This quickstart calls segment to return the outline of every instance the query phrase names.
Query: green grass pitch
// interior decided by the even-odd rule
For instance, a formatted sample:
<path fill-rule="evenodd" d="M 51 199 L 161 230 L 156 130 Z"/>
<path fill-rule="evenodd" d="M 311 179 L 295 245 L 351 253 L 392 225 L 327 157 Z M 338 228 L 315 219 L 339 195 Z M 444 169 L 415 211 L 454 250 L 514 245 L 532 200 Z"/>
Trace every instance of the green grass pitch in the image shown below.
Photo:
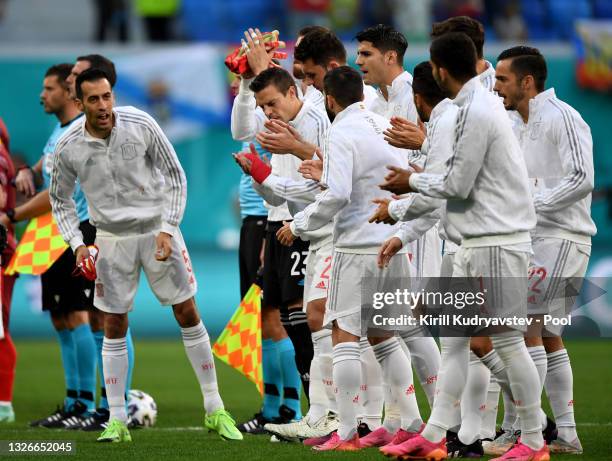
<path fill-rule="evenodd" d="M 373 449 L 355 453 L 318 453 L 297 444 L 271 443 L 267 436 L 246 436 L 243 442 L 226 442 L 202 430 L 203 410 L 200 391 L 183 349 L 179 338 L 175 341 L 137 341 L 133 387 L 151 394 L 158 404 L 158 422 L 153 429 L 132 430 L 133 444 L 99 444 L 95 442 L 97 433 L 27 428 L 28 421 L 42 417 L 50 413 L 62 399 L 63 380 L 58 344 L 52 341 L 16 341 L 19 355 L 14 401 L 17 423 L 0 425 L 0 440 L 72 440 L 76 442 L 76 455 L 72 457 L 44 455 L 43 459 L 123 460 L 144 461 L 165 460 L 240 460 L 347 459 L 386 459 Z M 585 452 L 583 456 L 556 456 L 552 459 L 612 460 L 612 414 L 610 397 L 612 341 L 582 341 L 569 343 L 568 348 L 573 366 L 575 385 L 576 416 L 578 429 Z M 248 418 L 259 408 L 260 400 L 254 386 L 239 374 L 221 363 L 217 367 L 221 393 L 227 408 L 239 422 Z M 418 395 L 423 417 L 430 413 L 425 399 L 419 388 Z M 5 459 L 41 459 L 41 455 L 33 456 L 14 455 Z M 544 408 L 551 414 L 546 403 Z"/>

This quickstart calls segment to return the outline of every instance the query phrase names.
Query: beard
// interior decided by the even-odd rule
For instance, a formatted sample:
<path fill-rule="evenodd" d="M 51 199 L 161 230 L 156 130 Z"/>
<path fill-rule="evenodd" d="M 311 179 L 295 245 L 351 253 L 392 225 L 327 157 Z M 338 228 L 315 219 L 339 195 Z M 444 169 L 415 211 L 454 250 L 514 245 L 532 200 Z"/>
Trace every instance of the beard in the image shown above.
<path fill-rule="evenodd" d="M 329 118 L 330 122 L 333 122 L 335 118 L 336 114 L 329 109 L 329 107 L 327 103 L 327 101 L 325 101 L 325 109 Z"/>

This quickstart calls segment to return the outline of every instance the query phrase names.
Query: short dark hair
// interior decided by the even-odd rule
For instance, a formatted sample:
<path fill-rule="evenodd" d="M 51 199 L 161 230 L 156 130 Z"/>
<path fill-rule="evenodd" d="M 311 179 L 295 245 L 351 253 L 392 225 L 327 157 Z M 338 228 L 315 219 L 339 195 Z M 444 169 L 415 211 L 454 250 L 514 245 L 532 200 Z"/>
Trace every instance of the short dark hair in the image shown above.
<path fill-rule="evenodd" d="M 381 24 L 367 28 L 358 33 L 355 37 L 358 42 L 366 41 L 371 42 L 374 47 L 384 53 L 388 51 L 395 51 L 397 54 L 398 62 L 402 63 L 408 43 L 404 35 L 390 26 Z"/>
<path fill-rule="evenodd" d="M 443 21 L 434 23 L 432 26 L 431 38 L 434 39 L 451 32 L 462 32 L 468 36 L 472 41 L 476 49 L 477 57 L 482 60 L 483 56 L 483 48 L 485 40 L 485 32 L 483 24 L 473 18 L 466 16 L 455 16 L 447 19 Z"/>
<path fill-rule="evenodd" d="M 82 82 L 92 82 L 105 79 L 110 82 L 108 77 L 106 73 L 100 69 L 96 68 L 87 69 L 77 76 L 75 84 L 76 95 L 77 99 L 82 100 L 83 96 L 82 87 Z"/>
<path fill-rule="evenodd" d="M 338 104 L 345 108 L 352 104 L 363 100 L 363 81 L 361 75 L 354 69 L 348 66 L 340 66 L 326 73 L 324 80 L 324 90 L 326 95 L 331 95 L 336 100 Z"/>
<path fill-rule="evenodd" d="M 309 33 L 314 31 L 321 32 L 327 32 L 330 30 L 329 29 L 323 26 L 315 25 L 308 25 L 303 27 L 298 31 L 297 36 L 298 37 L 303 37 Z"/>
<path fill-rule="evenodd" d="M 439 87 L 434 78 L 431 63 L 427 60 L 416 65 L 413 71 L 413 81 L 412 85 L 413 93 L 421 96 L 431 107 L 435 107 L 438 103 L 447 97 L 444 91 Z"/>
<path fill-rule="evenodd" d="M 117 76 L 114 63 L 110 60 L 102 55 L 96 54 L 90 54 L 86 55 L 77 57 L 76 61 L 88 61 L 90 64 L 90 68 L 99 69 L 105 72 L 110 83 L 113 88 L 115 85 L 117 80 Z"/>
<path fill-rule="evenodd" d="M 464 82 L 472 78 L 477 75 L 476 69 L 477 57 L 475 46 L 472 41 L 466 34 L 458 32 L 453 32 L 440 36 L 433 40 L 430 46 L 430 53 L 431 61 L 439 67 L 446 69 L 454 79 Z"/>
<path fill-rule="evenodd" d="M 547 74 L 547 66 L 545 58 L 537 48 L 522 46 L 516 46 L 505 50 L 498 56 L 497 61 L 511 59 L 510 69 L 521 81 L 526 75 L 531 75 L 534 79 L 537 91 L 540 92 L 544 91 Z"/>
<path fill-rule="evenodd" d="M 51 76 L 56 76 L 59 83 L 64 89 L 68 88 L 66 81 L 71 72 L 72 64 L 66 63 L 57 64 L 52 66 L 48 68 L 45 74 L 45 78 Z"/>
<path fill-rule="evenodd" d="M 346 62 L 346 51 L 344 46 L 338 37 L 331 31 L 314 30 L 306 34 L 294 51 L 294 58 L 299 61 L 304 62 L 311 59 L 315 65 L 319 65 L 325 68 L 331 60 L 336 60 L 340 62 Z"/>
<path fill-rule="evenodd" d="M 270 67 L 256 76 L 249 86 L 250 90 L 256 93 L 261 91 L 271 85 L 273 85 L 285 96 L 290 87 L 296 88 L 295 80 L 293 78 L 287 70 L 277 67 Z"/>

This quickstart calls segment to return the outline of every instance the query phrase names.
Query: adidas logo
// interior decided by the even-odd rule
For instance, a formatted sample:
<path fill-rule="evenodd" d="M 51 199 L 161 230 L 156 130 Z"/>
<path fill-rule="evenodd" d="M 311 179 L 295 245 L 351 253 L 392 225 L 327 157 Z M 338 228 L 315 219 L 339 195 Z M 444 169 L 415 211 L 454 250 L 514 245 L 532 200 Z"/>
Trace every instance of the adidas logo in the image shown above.
<path fill-rule="evenodd" d="M 322 279 L 316 286 L 316 288 L 321 289 L 326 289 L 325 283 Z"/>

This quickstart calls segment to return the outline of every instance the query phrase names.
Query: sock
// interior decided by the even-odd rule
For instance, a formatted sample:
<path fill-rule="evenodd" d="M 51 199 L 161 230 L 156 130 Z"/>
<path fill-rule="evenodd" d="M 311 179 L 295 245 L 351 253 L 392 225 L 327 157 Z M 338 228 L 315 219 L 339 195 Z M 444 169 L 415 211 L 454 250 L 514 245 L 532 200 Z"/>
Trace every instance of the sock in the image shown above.
<path fill-rule="evenodd" d="M 4 338 L 0 340 L 0 401 L 11 403 L 13 396 L 13 390 L 17 357 L 16 349 L 8 331 L 4 330 L 5 335 Z"/>
<path fill-rule="evenodd" d="M 335 388 L 333 380 L 333 348 L 330 330 L 322 330 L 313 334 L 313 344 L 316 340 L 319 350 L 319 360 L 321 377 L 325 390 L 328 402 L 328 409 L 335 412 L 337 411 Z"/>
<path fill-rule="evenodd" d="M 545 383 L 545 388 L 553 413 L 558 430 L 558 437 L 568 442 L 572 442 L 578 438 L 574 416 L 573 375 L 570 360 L 566 348 L 547 354 L 547 361 L 548 365 Z"/>
<path fill-rule="evenodd" d="M 381 426 L 381 422 L 384 399 L 384 393 L 382 371 L 372 347 L 366 337 L 360 339 L 361 368 L 362 384 L 360 389 L 361 411 L 361 422 L 365 422 L 371 431 L 375 430 Z"/>
<path fill-rule="evenodd" d="M 460 406 L 460 399 L 466 382 L 469 363 L 469 338 L 457 337 L 440 337 L 441 349 L 441 364 L 436 387 L 436 394 L 430 418 L 421 435 L 431 442 L 438 443 L 446 436 L 446 432 L 455 418 L 455 413 Z"/>
<path fill-rule="evenodd" d="M 302 418 L 300 402 L 300 376 L 296 367 L 295 352 L 294 347 L 290 338 L 284 338 L 276 343 L 279 355 L 283 386 L 283 404 L 295 411 L 295 419 L 298 420 Z"/>
<path fill-rule="evenodd" d="M 218 389 L 214 360 L 211 348 L 209 336 L 201 320 L 196 326 L 181 329 L 184 347 L 190 362 L 198 380 L 202 392 L 205 410 L 207 414 L 211 414 L 216 411 L 224 408 Z"/>
<path fill-rule="evenodd" d="M 508 379 L 511 384 L 511 389 L 517 412 L 520 419 L 521 442 L 535 450 L 539 450 L 544 444 L 541 429 L 540 413 L 541 403 L 539 387 L 539 377 L 535 366 L 529 355 L 523 337 L 518 334 L 493 336 L 492 339 L 495 349 L 504 363 Z"/>
<path fill-rule="evenodd" d="M 355 342 L 338 343 L 333 349 L 333 379 L 337 389 L 336 398 L 340 424 L 338 430 L 338 434 L 342 440 L 347 440 L 355 435 L 357 428 L 357 410 L 358 394 L 361 381 L 361 376 L 360 351 L 359 344 Z"/>
<path fill-rule="evenodd" d="M 106 391 L 104 382 L 103 367 L 102 350 L 103 346 L 104 332 L 101 330 L 93 332 L 94 339 L 98 355 L 98 371 L 100 379 L 100 397 L 99 401 L 98 408 L 108 409 L 108 402 L 106 396 Z"/>
<path fill-rule="evenodd" d="M 262 358 L 264 386 L 263 407 L 262 413 L 264 418 L 271 420 L 279 416 L 279 409 L 282 400 L 280 391 L 283 387 L 282 376 L 279 360 L 279 355 L 276 343 L 271 339 L 264 339 L 262 342 Z"/>
<path fill-rule="evenodd" d="M 308 326 L 306 314 L 300 309 L 289 311 L 289 320 L 291 327 L 287 332 L 293 344 L 295 352 L 295 361 L 306 397 L 309 399 L 310 369 L 311 363 L 313 356 L 313 347 L 310 330 Z"/>
<path fill-rule="evenodd" d="M 308 422 L 313 424 L 327 414 L 328 402 L 325 386 L 322 379 L 321 372 L 320 355 L 321 353 L 319 345 L 320 339 L 320 333 L 331 335 L 330 330 L 323 330 L 311 333 L 314 354 L 311 362 L 310 375 L 310 404 L 308 412 L 306 416 Z"/>
<path fill-rule="evenodd" d="M 399 408 L 401 421 L 401 428 L 410 432 L 416 432 L 420 429 L 423 422 L 417 404 L 410 360 L 401 347 L 398 337 L 392 337 L 372 347 L 373 348 L 376 358 L 380 364 L 382 371 L 385 383 L 390 389 L 392 398 Z"/>
<path fill-rule="evenodd" d="M 502 390 L 504 397 L 504 421 L 501 428 L 510 432 L 517 416 L 512 392 L 505 365 L 495 348 L 481 358 L 482 363 L 488 368 Z"/>
<path fill-rule="evenodd" d="M 64 401 L 64 405 L 66 409 L 70 409 L 78 397 L 79 381 L 76 349 L 73 339 L 72 332 L 68 329 L 58 330 L 57 333 L 59 338 L 66 388 L 66 397 Z"/>
<path fill-rule="evenodd" d="M 423 390 L 428 400 L 430 407 L 432 407 L 435 394 L 435 388 L 438 374 L 441 362 L 440 352 L 438 347 L 434 338 L 430 336 L 417 336 L 406 334 L 411 332 L 401 332 L 400 335 L 410 352 L 410 359 Z"/>
<path fill-rule="evenodd" d="M 128 360 L 126 341 L 125 337 L 117 339 L 111 339 L 104 337 L 102 354 L 104 375 L 110 414 L 110 418 L 115 418 L 125 423 L 127 422 L 127 415 L 125 401 L 125 388 L 127 376 Z"/>
<path fill-rule="evenodd" d="M 539 376 L 540 386 L 540 397 L 542 392 L 546 375 L 547 365 L 547 361 L 546 352 L 544 346 L 534 346 L 532 347 L 528 347 L 527 350 L 535 365 Z M 547 417 L 544 411 L 540 408 L 540 417 L 542 426 L 542 430 L 546 429 L 547 423 Z"/>
<path fill-rule="evenodd" d="M 490 379 L 490 371 L 473 352 L 470 352 L 470 359 L 466 383 L 461 398 L 461 427 L 458 436 L 461 442 L 467 445 L 474 443 L 480 436 L 481 432 L 482 418 L 486 403 L 488 390 Z"/>
<path fill-rule="evenodd" d="M 72 330 L 73 339 L 76 351 L 78 368 L 79 382 L 79 400 L 86 405 L 88 411 L 93 411 L 95 408 L 96 367 L 97 363 L 97 351 L 93 335 L 89 324 L 85 323 L 78 326 Z"/>
<path fill-rule="evenodd" d="M 135 360 L 135 353 L 133 339 L 131 334 L 131 330 L 129 327 L 126 334 L 126 342 L 128 353 L 128 372 L 126 386 L 126 396 L 132 386 L 132 382 L 133 372 Z"/>
<path fill-rule="evenodd" d="M 492 374 L 489 381 L 484 413 L 482 417 L 480 435 L 482 439 L 489 439 L 493 440 L 495 438 L 500 391 L 501 389 L 497 382 L 495 377 Z"/>

